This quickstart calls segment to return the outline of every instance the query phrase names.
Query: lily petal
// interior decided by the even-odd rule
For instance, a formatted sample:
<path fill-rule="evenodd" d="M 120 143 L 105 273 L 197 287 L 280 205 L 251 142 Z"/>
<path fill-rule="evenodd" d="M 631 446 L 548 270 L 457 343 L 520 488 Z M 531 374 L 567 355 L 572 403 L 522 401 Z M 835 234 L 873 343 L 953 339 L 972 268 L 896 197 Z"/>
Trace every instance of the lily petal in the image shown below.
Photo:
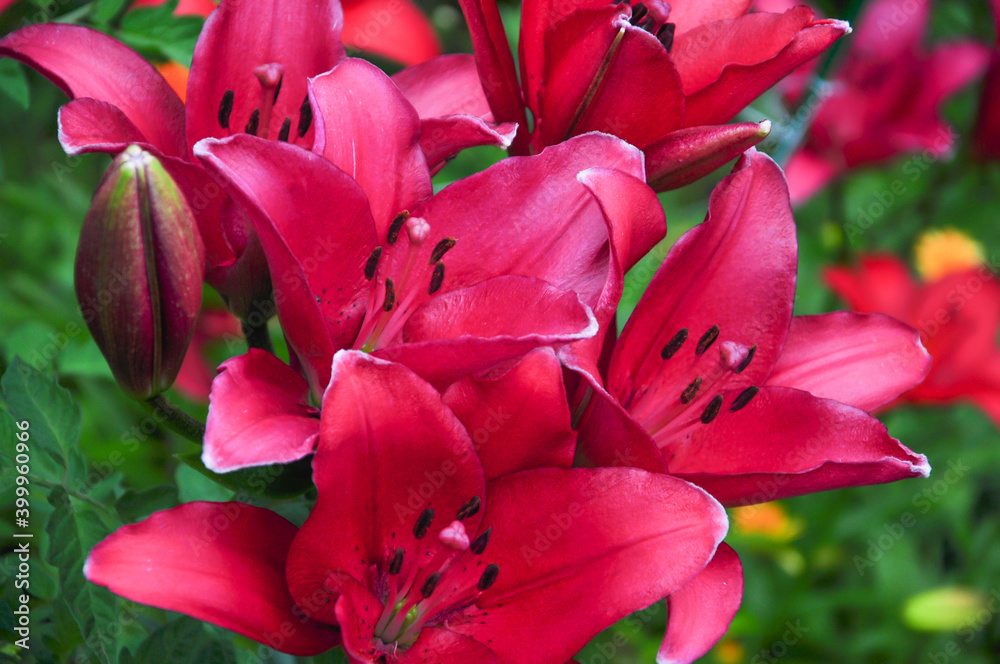
<path fill-rule="evenodd" d="M 438 118 L 453 115 L 472 115 L 492 122 L 493 117 L 481 83 L 473 56 L 469 54 L 449 54 L 436 57 L 416 65 L 408 67 L 393 75 L 392 79 L 413 106 L 421 119 Z"/>
<path fill-rule="evenodd" d="M 469 376 L 451 385 L 443 395 L 444 401 L 466 427 L 476 447 L 476 451 L 482 463 L 487 481 L 503 475 L 532 468 L 553 467 L 568 468 L 572 466 L 577 434 L 572 429 L 560 362 L 550 348 L 534 350 L 503 373 L 492 372 L 484 376 Z"/>
<path fill-rule="evenodd" d="M 931 368 L 931 358 L 921 343 L 917 331 L 908 325 L 886 315 L 838 312 L 819 316 L 800 316 L 794 318 L 782 353 L 768 381 L 767 385 L 790 387 L 809 392 L 815 396 L 841 402 L 862 410 L 870 411 L 891 401 L 923 380 Z"/>
<path fill-rule="evenodd" d="M 700 87 L 696 89 L 685 80 L 687 99 L 686 127 L 725 123 L 762 93 L 802 64 L 821 53 L 841 37 L 850 32 L 850 26 L 845 21 L 829 20 L 804 22 L 805 15 L 802 6 L 785 13 L 783 21 L 800 28 L 781 49 L 771 55 L 770 50 L 757 48 L 755 39 L 774 46 L 770 31 L 775 30 L 775 35 L 788 35 L 790 31 L 783 23 L 773 26 L 757 25 L 755 16 L 769 16 L 765 14 L 749 15 L 733 22 L 745 22 L 748 30 L 719 29 L 715 24 L 709 24 L 684 34 L 683 38 L 691 41 L 693 59 L 716 52 L 715 38 L 711 48 L 698 47 L 699 32 L 715 30 L 726 39 L 726 46 L 718 45 L 718 53 L 728 53 L 724 63 L 714 55 L 706 63 L 696 66 L 705 73 L 694 78 Z M 674 53 L 681 52 L 681 44 L 676 43 Z"/>
<path fill-rule="evenodd" d="M 91 98 L 114 106 L 144 138 L 144 142 L 149 144 L 165 155 L 183 157 L 188 154 L 184 142 L 185 106 L 160 73 L 137 53 L 107 35 L 86 27 L 62 24 L 43 24 L 24 27 L 0 40 L 0 57 L 10 57 L 25 63 L 43 74 L 71 98 Z M 87 126 L 87 138 L 66 135 L 76 152 L 82 151 L 88 140 L 100 144 L 115 144 L 120 136 L 131 132 L 130 126 L 120 127 L 121 115 L 105 114 L 109 121 L 106 136 L 93 134 L 94 125 Z M 69 132 L 75 125 L 69 122 L 64 129 Z"/>
<path fill-rule="evenodd" d="M 420 144 L 432 174 L 438 172 L 446 163 L 464 149 L 479 146 L 491 146 L 506 150 L 510 147 L 517 134 L 518 126 L 514 123 L 505 123 L 498 125 L 491 125 L 479 118 L 469 115 L 461 115 L 422 120 Z"/>
<path fill-rule="evenodd" d="M 307 381 L 274 355 L 260 349 L 250 349 L 246 354 L 226 361 L 220 367 L 220 374 L 213 380 L 202 460 L 206 467 L 217 473 L 233 471 L 244 467 L 291 462 L 304 457 L 313 451 L 319 432 L 320 424 L 317 410 L 308 405 L 309 387 Z"/>
<path fill-rule="evenodd" d="M 427 165 L 419 144 L 421 131 L 419 116 L 402 93 L 382 71 L 364 60 L 350 58 L 343 61 L 328 73 L 311 79 L 308 83 L 315 113 L 316 135 L 313 151 L 328 159 L 356 181 L 368 197 L 379 241 L 383 243 L 393 218 L 403 210 L 411 210 L 432 195 L 433 189 Z"/>
<path fill-rule="evenodd" d="M 542 279 L 558 289 L 579 293 L 581 300 L 595 312 L 608 285 L 609 265 L 608 222 L 593 195 L 576 177 L 582 171 L 596 166 L 617 170 L 643 181 L 645 177 L 641 153 L 623 141 L 607 135 L 588 134 L 548 148 L 537 156 L 508 158 L 479 173 L 469 176 L 445 188 L 414 213 L 427 219 L 433 234 L 428 245 L 437 237 L 455 237 L 456 243 L 446 256 L 447 273 L 441 293 L 472 285 L 500 274 L 517 274 Z M 392 268 L 398 272 L 403 268 L 401 263 Z"/>
<path fill-rule="evenodd" d="M 470 498 L 486 498 L 483 476 L 473 445 L 461 423 L 442 402 L 440 394 L 404 366 L 379 360 L 358 351 L 339 351 L 333 361 L 333 378 L 323 400 L 320 443 L 313 461 L 314 480 L 319 492 L 318 501 L 291 548 L 288 561 L 288 576 L 291 593 L 311 616 L 334 622 L 333 603 L 323 603 L 322 598 L 336 599 L 342 578 L 349 577 L 368 586 L 370 565 L 386 565 L 385 541 L 411 552 L 418 548 L 413 526 L 424 509 L 431 508 L 438 515 L 432 523 L 427 538 L 431 542 Z M 476 532 L 483 514 L 479 513 L 463 520 L 470 532 Z"/>
<path fill-rule="evenodd" d="M 292 600 L 285 578 L 285 560 L 297 529 L 291 522 L 268 510 L 237 502 L 220 503 L 194 502 L 154 514 L 140 523 L 124 526 L 97 545 L 90 553 L 83 570 L 87 579 L 131 600 L 182 613 L 234 631 L 286 653 L 303 656 L 317 655 L 339 644 L 339 634 L 328 625 L 322 625 L 303 616 Z"/>
<path fill-rule="evenodd" d="M 527 471 L 499 478 L 488 485 L 483 524 L 493 530 L 485 556 L 500 567 L 496 584 L 480 595 L 476 604 L 490 619 L 453 620 L 450 628 L 489 645 L 500 661 L 566 661 L 601 630 L 630 613 L 646 607 L 683 586 L 707 565 L 729 526 L 724 512 L 712 498 L 677 478 L 630 468 L 565 470 L 549 469 Z M 473 583 L 481 572 L 474 559 L 467 559 L 462 573 Z M 548 611 L 556 597 L 560 607 L 600 606 L 600 611 Z"/>
<path fill-rule="evenodd" d="M 708 566 L 697 576 L 668 598 L 668 621 L 666 634 L 657 656 L 657 664 L 690 664 L 708 652 L 726 632 L 742 601 L 743 589 L 743 579 L 742 566 L 738 556 L 732 548 L 722 543 Z"/>
<path fill-rule="evenodd" d="M 159 154 L 158 150 L 146 141 L 146 137 L 119 108 L 109 103 L 90 98 L 84 97 L 72 101 L 59 110 L 58 119 L 58 132 L 60 143 L 68 154 L 77 154 L 91 152 L 100 152 L 110 154 L 121 152 L 131 144 L 138 144 L 154 154 Z"/>
<path fill-rule="evenodd" d="M 324 158 L 290 145 L 248 136 L 237 136 L 220 141 L 209 139 L 197 145 L 195 152 L 231 195 L 250 213 L 269 265 L 279 315 L 290 344 L 298 356 L 315 391 L 319 394 L 329 382 L 329 366 L 335 349 L 351 346 L 360 328 L 370 285 L 364 278 L 364 264 L 377 243 L 367 199 L 356 182 Z"/>
<path fill-rule="evenodd" d="M 890 436 L 883 424 L 863 411 L 832 400 L 820 399 L 800 390 L 765 386 L 746 406 L 736 412 L 724 412 L 714 422 L 695 428 L 689 438 L 668 461 L 672 473 L 703 487 L 724 504 L 730 506 L 751 504 L 837 488 L 877 484 L 912 477 L 925 477 L 931 472 L 926 457 L 912 452 Z M 732 392 L 724 394 L 723 404 L 730 404 L 737 395 Z"/>
<path fill-rule="evenodd" d="M 596 199 L 606 220 L 611 249 L 606 285 L 594 309 L 600 328 L 596 335 L 559 351 L 567 365 L 589 373 L 593 382 L 601 384 L 600 372 L 596 367 L 615 321 L 615 315 L 624 285 L 624 275 L 666 235 L 666 226 L 663 207 L 654 193 L 642 180 L 618 169 L 595 167 L 580 173 L 577 178 Z"/>
<path fill-rule="evenodd" d="M 748 13 L 753 3 L 752 0 L 675 0 L 670 3 L 671 9 L 668 19 L 676 25 L 676 34 L 680 35 L 703 24 L 730 19 L 735 19 Z"/>
<path fill-rule="evenodd" d="M 277 138 L 285 118 L 291 119 L 293 131 L 297 127 L 307 92 L 307 79 L 330 70 L 345 54 L 340 39 L 343 22 L 342 6 L 335 0 L 320 0 L 308 3 L 290 3 L 279 0 L 222 0 L 218 8 L 206 20 L 194 51 L 190 73 L 186 106 L 187 140 L 190 147 L 205 137 L 222 138 L 243 131 L 255 109 L 267 117 L 256 133 L 263 138 Z M 283 70 L 279 92 L 276 96 L 273 89 L 264 90 L 254 71 L 258 66 L 278 64 Z M 221 101 L 228 90 L 234 91 L 227 129 L 220 126 L 218 118 Z M 312 127 L 300 140 L 307 147 L 312 144 Z"/>
<path fill-rule="evenodd" d="M 517 358 L 538 347 L 566 344 L 593 337 L 598 331 L 598 323 L 590 309 L 581 302 L 577 294 L 556 288 L 538 279 L 516 275 L 502 275 L 463 289 L 455 290 L 432 299 L 413 313 L 403 328 L 402 343 L 376 351 L 376 356 L 403 363 L 440 389 L 465 375 L 488 369 L 502 362 Z"/>
<path fill-rule="evenodd" d="M 415 66 L 409 67 L 392 76 L 393 80 L 417 111 L 421 121 L 420 144 L 432 173 L 443 167 L 444 163 L 463 149 L 481 145 L 492 145 L 507 150 L 518 132 L 516 123 L 491 124 L 493 116 L 483 90 L 473 56 L 466 54 L 451 54 L 437 57 Z"/>
<path fill-rule="evenodd" d="M 781 351 L 791 319 L 797 265 L 795 228 L 783 174 L 771 159 L 751 149 L 737 164 L 732 174 L 712 192 L 706 221 L 680 238 L 651 282 L 624 329 L 610 364 L 608 390 L 632 413 L 631 400 L 637 395 L 652 395 L 662 390 L 662 408 L 667 408 L 666 397 L 691 380 L 688 363 L 661 359 L 662 348 L 683 328 L 696 339 L 718 325 L 721 340 L 730 340 L 746 347 L 757 345 L 756 354 L 746 370 L 733 378 L 732 388 L 762 382 L 769 373 Z M 649 401 L 655 410 L 660 402 Z"/>

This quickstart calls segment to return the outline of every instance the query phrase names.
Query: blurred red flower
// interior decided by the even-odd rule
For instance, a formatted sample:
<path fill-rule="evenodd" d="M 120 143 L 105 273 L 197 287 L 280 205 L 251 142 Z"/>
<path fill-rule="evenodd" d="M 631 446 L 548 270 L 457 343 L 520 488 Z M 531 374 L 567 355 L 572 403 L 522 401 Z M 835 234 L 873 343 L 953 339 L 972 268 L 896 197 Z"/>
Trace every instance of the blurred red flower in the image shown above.
<path fill-rule="evenodd" d="M 829 94 L 821 101 L 802 148 L 792 156 L 785 170 L 793 203 L 803 202 L 844 171 L 865 165 L 883 162 L 903 153 L 925 151 L 936 159 L 949 152 L 954 140 L 954 131 L 939 116 L 938 107 L 949 97 L 979 76 L 985 68 L 989 50 L 982 44 L 964 40 L 936 46 L 928 52 L 921 44 L 929 17 L 930 0 L 922 0 L 900 3 L 895 0 L 876 0 L 869 3 L 859 19 L 845 59 L 832 80 Z"/>
<path fill-rule="evenodd" d="M 981 407 L 1000 427 L 1000 348 L 997 344 L 997 334 L 1000 329 L 1000 283 L 996 274 L 975 251 L 956 242 L 955 231 L 929 237 L 937 246 L 918 248 L 918 265 L 926 278 L 922 282 L 913 278 L 904 263 L 892 255 L 870 255 L 862 257 L 856 266 L 828 268 L 824 274 L 828 283 L 853 309 L 864 312 L 875 311 L 888 313 L 916 327 L 933 361 L 930 372 L 923 383 L 903 393 L 897 401 L 930 404 L 970 401 Z"/>
<path fill-rule="evenodd" d="M 993 11 L 996 24 L 997 38 L 997 43 L 994 48 L 981 95 L 979 113 L 974 142 L 975 152 L 982 158 L 987 159 L 1000 160 L 1000 0 L 992 0 Z"/>

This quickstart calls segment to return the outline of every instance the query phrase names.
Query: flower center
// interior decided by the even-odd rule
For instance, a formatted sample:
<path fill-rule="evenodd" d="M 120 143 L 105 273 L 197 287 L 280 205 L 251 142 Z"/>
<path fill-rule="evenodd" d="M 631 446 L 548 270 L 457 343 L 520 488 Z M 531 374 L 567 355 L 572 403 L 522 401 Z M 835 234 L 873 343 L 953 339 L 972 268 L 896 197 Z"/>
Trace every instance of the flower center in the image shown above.
<path fill-rule="evenodd" d="M 449 580 L 449 572 L 463 556 L 481 556 L 485 550 L 489 540 L 491 529 L 485 530 L 471 543 L 462 520 L 478 512 L 480 505 L 479 497 L 474 497 L 461 508 L 452 522 L 438 534 L 437 545 L 411 563 L 409 571 L 404 578 L 402 572 L 405 560 L 405 549 L 397 548 L 386 556 L 387 564 L 380 572 L 385 582 L 385 602 L 384 609 L 374 629 L 377 645 L 394 652 L 398 648 L 408 648 L 416 641 L 422 628 L 433 619 L 451 614 L 472 604 L 481 594 L 495 583 L 500 569 L 496 564 L 488 564 L 476 583 L 457 578 Z M 419 540 L 426 536 L 434 517 L 434 509 L 427 508 L 414 524 L 414 536 Z"/>
<path fill-rule="evenodd" d="M 253 72 L 260 85 L 259 99 L 244 128 L 245 133 L 266 139 L 270 138 L 270 127 L 274 106 L 280 96 L 284 75 L 284 67 L 279 63 L 269 63 L 255 67 Z M 313 117 L 311 105 L 307 93 L 299 109 L 295 136 L 291 135 L 292 119 L 288 117 L 284 118 L 276 140 L 294 143 L 305 136 L 311 126 Z M 230 125 L 235 101 L 235 92 L 231 89 L 227 89 L 220 100 L 217 117 L 220 127 L 227 130 L 227 135 L 232 135 L 232 130 Z"/>
<path fill-rule="evenodd" d="M 712 325 L 693 345 L 693 352 L 689 352 L 689 328 L 682 328 L 662 347 L 661 356 L 665 362 L 683 362 L 687 365 L 678 374 L 689 378 L 678 383 L 683 386 L 673 395 L 667 395 L 666 401 L 658 394 L 654 395 L 644 390 L 638 392 L 630 399 L 629 412 L 650 434 L 662 449 L 697 426 L 710 423 L 718 417 L 724 404 L 723 392 L 731 382 L 749 366 L 755 355 L 757 346 L 748 347 L 733 341 L 722 341 L 716 346 L 721 331 L 718 325 Z M 728 407 L 729 413 L 743 409 L 760 390 L 757 386 L 749 386 L 736 396 Z"/>
<path fill-rule="evenodd" d="M 426 264 L 421 264 L 418 257 L 432 229 L 424 218 L 410 216 L 406 210 L 395 217 L 389 228 L 385 245 L 377 247 L 371 253 L 364 268 L 366 278 L 373 283 L 365 318 L 353 348 L 369 352 L 388 345 L 398 336 L 422 293 L 422 284 L 427 283 L 427 295 L 432 296 L 440 290 L 445 276 L 445 264 L 441 259 L 455 244 L 455 238 L 444 238 L 435 245 Z M 397 254 L 405 256 L 400 260 L 393 260 Z M 393 274 L 391 266 L 396 266 L 399 270 Z"/>

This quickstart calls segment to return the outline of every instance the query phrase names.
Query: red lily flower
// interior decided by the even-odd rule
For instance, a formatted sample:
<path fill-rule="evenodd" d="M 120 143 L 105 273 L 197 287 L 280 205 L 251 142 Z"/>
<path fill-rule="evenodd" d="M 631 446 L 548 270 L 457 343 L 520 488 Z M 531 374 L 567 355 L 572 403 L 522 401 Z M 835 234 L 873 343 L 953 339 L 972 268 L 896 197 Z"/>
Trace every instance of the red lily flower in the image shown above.
<path fill-rule="evenodd" d="M 929 474 L 926 458 L 905 448 L 868 412 L 915 385 L 927 374 L 929 359 L 913 329 L 886 316 L 843 313 L 792 318 L 797 258 L 795 229 L 786 185 L 780 169 L 769 158 L 751 149 L 712 194 L 706 221 L 682 237 L 670 251 L 610 353 L 602 381 L 585 372 L 593 387 L 592 402 L 578 424 L 580 456 L 597 465 L 633 465 L 681 477 L 705 488 L 725 505 L 740 505 L 841 487 L 878 483 Z M 670 626 L 660 655 L 666 662 L 689 662 L 704 653 L 723 634 L 740 602 L 739 564 L 736 558 L 722 558 L 672 600 Z"/>
<path fill-rule="evenodd" d="M 275 358 L 250 354 L 227 362 L 213 389 L 204 459 L 211 469 L 230 470 L 244 465 L 290 461 L 310 452 L 312 444 L 289 426 L 266 426 L 275 436 L 244 441 L 244 432 L 272 417 L 302 417 L 308 391 L 321 395 L 330 381 L 330 362 L 337 349 L 354 348 L 403 363 L 442 389 L 468 374 L 484 371 L 542 346 L 562 346 L 591 338 L 610 323 L 621 291 L 623 273 L 665 233 L 662 207 L 643 181 L 642 154 L 622 141 L 606 135 L 583 136 L 537 156 L 505 160 L 430 197 L 430 177 L 419 143 L 419 121 L 413 108 L 385 75 L 365 61 L 347 60 L 311 83 L 311 93 L 322 113 L 316 118 L 316 148 L 326 159 L 291 147 L 244 136 L 202 143 L 196 151 L 253 220 L 273 276 L 278 315 L 302 377 Z M 600 351 L 588 344 L 561 351 L 583 363 Z M 600 185 L 628 198 L 616 208 L 610 194 L 593 193 Z M 301 425 L 317 429 L 312 412 Z M 505 223 L 497 225 L 492 216 L 502 213 Z M 259 407 L 251 404 L 271 394 Z"/>
<path fill-rule="evenodd" d="M 901 395 L 899 401 L 923 404 L 937 404 L 968 400 L 977 404 L 1000 426 L 1000 352 L 996 340 L 1000 324 L 1000 285 L 993 270 L 985 266 L 960 269 L 924 283 L 917 282 L 900 260 L 890 255 L 863 256 L 856 267 L 829 268 L 825 273 L 827 283 L 855 310 L 885 312 L 915 326 L 934 361 L 927 380 Z"/>
<path fill-rule="evenodd" d="M 769 123 L 722 126 L 760 94 L 800 64 L 817 55 L 850 29 L 844 21 L 814 20 L 811 10 L 802 6 L 781 14 L 749 13 L 751 1 L 701 3 L 690 0 L 668 3 L 657 0 L 631 5 L 598 0 L 568 4 L 545 0 L 529 0 L 522 7 L 520 47 L 520 85 L 495 3 L 491 0 L 462 0 L 485 92 L 496 119 L 520 123 L 522 132 L 512 148 L 523 154 L 529 149 L 525 105 L 536 120 L 529 147 L 536 151 L 578 134 L 596 130 L 617 135 L 647 153 L 649 183 L 658 190 L 672 189 L 697 179 L 763 139 L 770 129 Z"/>
<path fill-rule="evenodd" d="M 928 52 L 921 46 L 930 7 L 930 0 L 914 0 L 905 12 L 895 0 L 873 0 L 862 15 L 848 54 L 833 80 L 832 92 L 819 107 L 803 148 L 793 156 L 786 169 L 792 200 L 796 203 L 806 200 L 831 180 L 848 169 L 883 162 L 903 153 L 925 151 L 933 157 L 940 157 L 951 150 L 954 132 L 940 117 L 938 107 L 948 98 L 980 75 L 986 66 L 989 48 L 971 41 L 960 41 L 938 46 Z"/>
<path fill-rule="evenodd" d="M 983 159 L 1000 160 L 1000 0 L 992 0 L 993 13 L 996 24 L 997 42 L 994 46 L 980 99 L 980 104 L 975 136 L 973 143 L 976 153 Z"/>
<path fill-rule="evenodd" d="M 914 329 L 886 316 L 840 313 L 792 318 L 797 256 L 794 223 L 781 170 L 767 157 L 751 149 L 713 193 L 705 222 L 682 237 L 669 253 L 615 344 L 606 375 L 607 393 L 614 399 L 596 399 L 601 414 L 593 413 L 581 430 L 581 443 L 594 460 L 607 457 L 606 436 L 594 435 L 612 412 L 627 413 L 630 422 L 645 431 L 660 453 L 660 466 L 707 488 L 726 505 L 755 503 L 763 477 L 785 476 L 769 500 L 848 485 L 872 483 L 927 473 L 926 458 L 912 453 L 887 435 L 884 427 L 867 413 L 923 380 L 931 362 Z M 789 436 L 802 441 L 793 450 L 786 445 Z"/>
<path fill-rule="evenodd" d="M 73 99 L 59 113 L 59 138 L 67 153 L 100 152 L 115 154 L 135 142 L 159 158 L 177 181 L 197 215 L 208 262 L 207 280 L 228 299 L 230 307 L 243 318 L 269 300 L 271 287 L 262 251 L 245 212 L 232 203 L 193 155 L 192 148 L 202 138 L 220 138 L 244 132 L 311 148 L 315 131 L 312 120 L 316 111 L 307 98 L 307 79 L 331 70 L 345 55 L 340 40 L 343 18 L 337 0 L 322 0 L 315 4 L 277 0 L 251 2 L 225 0 L 207 19 L 194 51 L 185 105 L 160 73 L 134 51 L 104 34 L 84 27 L 58 24 L 31 25 L 0 40 L 0 56 L 16 58 L 43 73 Z M 465 117 L 463 110 L 444 103 L 436 107 L 450 116 L 439 121 L 438 136 L 427 141 L 436 150 L 435 159 L 442 160 L 465 147 L 486 143 L 506 145 L 511 127 L 484 127 L 481 118 Z M 418 72 L 412 85 L 432 89 L 441 83 Z M 476 106 L 476 88 L 468 89 L 468 105 Z M 467 65 L 452 61 L 449 67 L 462 71 Z M 470 132 L 469 126 L 479 127 L 479 133 Z M 463 130 L 461 137 L 448 132 Z"/>
<path fill-rule="evenodd" d="M 353 350 L 337 354 L 332 369 L 339 377 L 324 397 L 321 441 L 312 465 L 319 499 L 300 531 L 272 512 L 238 503 L 194 503 L 156 514 L 141 523 L 122 528 L 93 549 L 84 568 L 88 579 L 130 599 L 185 613 L 234 630 L 285 652 L 302 655 L 321 653 L 341 640 L 352 663 L 445 661 L 455 664 L 492 662 L 563 663 L 603 628 L 675 590 L 706 566 L 727 528 L 724 510 L 704 492 L 676 478 L 637 469 L 537 469 L 498 476 L 478 460 L 471 438 L 436 390 L 405 368 Z"/>

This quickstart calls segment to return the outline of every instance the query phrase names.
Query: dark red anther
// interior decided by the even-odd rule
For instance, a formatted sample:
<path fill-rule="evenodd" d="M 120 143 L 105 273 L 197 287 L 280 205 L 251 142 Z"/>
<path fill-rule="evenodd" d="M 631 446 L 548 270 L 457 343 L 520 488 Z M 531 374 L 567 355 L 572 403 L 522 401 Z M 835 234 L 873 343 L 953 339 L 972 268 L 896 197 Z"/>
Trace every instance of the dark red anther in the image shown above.
<path fill-rule="evenodd" d="M 233 108 L 234 100 L 234 90 L 226 90 L 221 99 L 218 111 L 218 122 L 221 128 L 225 129 L 229 128 L 230 119 Z"/>
<path fill-rule="evenodd" d="M 397 548 L 394 553 L 389 565 L 389 574 L 392 575 L 398 574 L 401 570 L 404 558 L 404 550 L 401 548 Z"/>
<path fill-rule="evenodd" d="M 702 423 L 707 424 L 713 421 L 719 413 L 723 400 L 723 396 L 719 393 L 711 400 L 704 410 L 700 418 Z"/>
<path fill-rule="evenodd" d="M 430 597 L 434 592 L 441 578 L 441 573 L 434 573 L 428 577 L 421 589 L 421 593 L 424 598 Z"/>
<path fill-rule="evenodd" d="M 420 539 L 426 535 L 433 520 L 434 516 L 434 510 L 431 508 L 427 508 L 420 515 L 414 527 L 413 533 L 415 538 Z"/>
<path fill-rule="evenodd" d="M 490 527 L 477 537 L 470 546 L 470 551 L 476 555 L 481 555 L 484 551 L 489 541 L 492 528 Z"/>
<path fill-rule="evenodd" d="M 648 10 L 646 6 L 641 2 L 633 6 L 630 21 L 631 25 L 636 25 L 646 17 Z"/>
<path fill-rule="evenodd" d="M 245 132 L 250 135 L 256 136 L 259 128 L 260 113 L 260 109 L 255 109 L 252 113 L 245 127 Z"/>
<path fill-rule="evenodd" d="M 694 399 L 698 392 L 702 384 L 702 377 L 696 377 L 683 391 L 680 398 L 681 403 L 686 405 Z"/>
<path fill-rule="evenodd" d="M 474 496 L 461 507 L 458 511 L 456 517 L 459 522 L 474 515 L 479 511 L 481 504 L 480 497 Z"/>
<path fill-rule="evenodd" d="M 428 264 L 433 264 L 441 260 L 446 253 L 456 245 L 456 238 L 444 238 L 436 244 L 429 259 Z"/>
<path fill-rule="evenodd" d="M 493 585 L 497 579 L 499 573 L 499 569 L 498 565 L 491 563 L 483 573 L 477 585 L 478 591 L 485 591 Z"/>
<path fill-rule="evenodd" d="M 662 359 L 667 360 L 674 356 L 683 345 L 689 336 L 689 330 L 686 328 L 681 328 L 662 349 L 661 354 Z"/>
<path fill-rule="evenodd" d="M 278 141 L 285 142 L 289 140 L 290 131 L 291 127 L 291 118 L 285 118 L 279 132 Z"/>
<path fill-rule="evenodd" d="M 299 120 L 297 130 L 298 135 L 301 139 L 307 133 L 311 125 L 313 118 L 312 110 L 308 94 L 307 94 L 299 110 Z"/>
<path fill-rule="evenodd" d="M 396 216 L 390 224 L 387 235 L 387 242 L 390 246 L 395 244 L 404 225 L 410 215 L 409 212 L 405 210 L 396 215 Z"/>
<path fill-rule="evenodd" d="M 437 292 L 441 288 L 445 274 L 445 266 L 443 262 L 439 261 L 435 264 L 428 292 L 429 296 Z"/>
<path fill-rule="evenodd" d="M 381 256 L 383 251 L 382 247 L 375 247 L 366 262 L 364 273 L 366 280 L 371 281 L 375 276 Z"/>
<path fill-rule="evenodd" d="M 675 34 L 676 26 L 674 23 L 666 23 L 658 29 L 656 33 L 657 38 L 668 53 L 670 53 L 672 48 Z"/>
<path fill-rule="evenodd" d="M 382 307 L 383 311 L 388 312 L 392 311 L 395 304 L 395 296 L 394 283 L 391 278 L 387 278 L 385 284 L 385 296 Z"/>
<path fill-rule="evenodd" d="M 717 339 L 720 333 L 720 329 L 718 325 L 713 325 L 710 329 L 705 332 L 698 342 L 695 353 L 700 356 L 710 347 L 712 346 Z"/>
<path fill-rule="evenodd" d="M 754 357 L 757 348 L 756 344 L 750 348 L 746 356 L 734 370 L 735 375 L 736 374 L 742 373 L 750 364 Z"/>
<path fill-rule="evenodd" d="M 746 406 L 759 392 L 759 388 L 755 386 L 750 386 L 743 390 L 734 400 L 732 404 L 729 408 L 730 412 L 735 412 L 740 410 Z"/>
<path fill-rule="evenodd" d="M 272 104 L 276 103 L 283 84 L 283 72 L 281 76 L 278 81 L 273 95 Z"/>

